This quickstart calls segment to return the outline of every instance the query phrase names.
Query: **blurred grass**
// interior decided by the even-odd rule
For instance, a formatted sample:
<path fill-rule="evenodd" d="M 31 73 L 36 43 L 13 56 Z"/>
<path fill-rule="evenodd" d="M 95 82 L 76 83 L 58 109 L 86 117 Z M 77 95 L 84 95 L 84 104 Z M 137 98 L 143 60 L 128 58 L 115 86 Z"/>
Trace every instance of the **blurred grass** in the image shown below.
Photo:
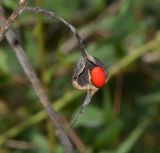
<path fill-rule="evenodd" d="M 159 11 L 160 5 L 160 0 L 155 0 L 151 1 L 147 0 L 91 0 L 67 0 L 50 0 L 46 1 L 42 0 L 28 1 L 28 5 L 37 6 L 37 5 L 54 11 L 77 27 L 85 43 L 90 54 L 101 59 L 109 69 L 110 75 L 110 82 L 94 96 L 92 102 L 80 119 L 75 128 L 79 137 L 88 150 L 88 152 L 94 153 L 160 153 L 159 140 L 160 135 L 159 130 L 160 117 L 159 110 L 160 98 L 159 94 L 160 88 L 159 72 L 160 68 L 160 42 L 159 37 L 160 21 L 159 23 L 160 15 Z M 51 152 L 62 153 L 63 149 L 59 145 L 49 124 L 46 113 L 41 109 L 34 92 L 28 81 L 25 77 L 19 63 L 6 42 L 2 41 L 0 48 L 0 140 L 0 152 L 7 153 L 24 153 L 31 152 L 42 153 Z M 18 36 L 47 91 L 55 109 L 65 115 L 70 121 L 77 109 L 81 104 L 84 97 L 84 93 L 73 89 L 71 82 L 71 76 L 75 63 L 80 58 L 80 53 L 75 41 L 66 27 L 57 20 L 52 21 L 44 16 L 26 14 L 25 12 L 16 22 L 13 26 Z M 37 148 L 28 147 L 24 149 L 18 149 L 18 146 L 11 147 L 7 142 L 8 138 L 33 144 Z M 0 3 L 5 9 L 8 16 L 15 7 L 18 1 L 6 0 L 2 0 Z M 122 77 L 122 84 L 118 84 L 117 81 L 120 73 Z M 118 104 L 120 107 L 120 112 L 116 112 L 116 117 L 114 114 Z"/>

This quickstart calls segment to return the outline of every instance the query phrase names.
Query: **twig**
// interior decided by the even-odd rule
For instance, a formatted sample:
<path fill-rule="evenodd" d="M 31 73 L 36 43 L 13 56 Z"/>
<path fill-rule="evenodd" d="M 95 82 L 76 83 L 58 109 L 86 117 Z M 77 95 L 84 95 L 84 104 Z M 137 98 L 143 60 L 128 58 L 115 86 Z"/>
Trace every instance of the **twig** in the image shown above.
<path fill-rule="evenodd" d="M 38 7 L 32 8 L 34 7 L 25 7 L 20 11 L 28 11 L 36 13 L 40 13 L 47 16 L 52 18 L 53 19 L 57 18 L 58 19 L 66 25 L 73 33 L 77 40 L 80 47 L 82 56 L 84 57 L 88 56 L 86 47 L 85 46 L 79 34 L 75 28 L 74 26 L 73 26 L 65 20 L 59 16 L 52 12 L 45 9 L 43 9 Z"/>
<path fill-rule="evenodd" d="M 0 30 L 0 41 L 2 41 L 2 38 L 3 40 L 5 34 L 13 22 L 14 22 L 21 12 L 22 8 L 25 6 L 26 2 L 26 0 L 20 0 L 18 5 L 16 9 L 15 10 L 11 15 L 5 22 L 3 26 L 1 24 L 2 28 Z M 2 19 L 0 16 L 0 20 L 3 20 L 3 16 Z"/>
<path fill-rule="evenodd" d="M 52 12 L 45 9 L 43 9 L 38 7 L 32 8 L 34 7 L 27 7 L 24 5 L 19 5 L 15 11 L 14 13 L 13 11 L 13 15 L 10 16 L 5 26 L 4 25 L 4 29 L 2 26 L 2 29 L 0 31 L 1 35 L 0 33 L 0 41 L 1 41 L 7 30 L 19 15 L 24 11 L 29 11 L 35 13 L 39 13 L 47 16 L 52 18 L 53 19 L 57 18 L 58 19 L 66 25 L 74 34 L 74 35 L 76 38 L 80 47 L 82 56 L 84 57 L 88 56 L 86 47 L 85 46 L 79 34 L 74 26 L 73 26 L 65 20 L 59 16 Z"/>
<path fill-rule="evenodd" d="M 68 132 L 70 132 L 77 121 L 84 112 L 85 111 L 87 106 L 90 102 L 93 95 L 94 94 L 92 94 L 89 92 L 87 92 L 87 94 L 83 103 L 81 107 L 80 108 L 80 109 L 74 118 L 71 122 L 71 123 L 69 127 Z"/>
<path fill-rule="evenodd" d="M 84 26 L 79 29 L 78 28 L 79 34 L 80 34 L 82 39 L 84 40 L 88 39 L 91 35 L 98 32 L 97 30 L 102 27 L 103 27 L 103 24 L 106 23 L 106 22 L 110 16 L 112 16 L 116 15 L 120 7 L 120 2 L 122 1 L 117 1 L 113 2 L 110 6 L 106 7 L 104 11 L 94 20 L 92 21 L 88 24 Z M 67 54 L 71 51 L 78 45 L 77 41 L 74 40 L 76 39 L 71 38 L 67 38 L 67 40 L 63 43 L 61 48 L 62 48 L 63 53 Z M 111 33 L 110 30 L 106 30 L 105 28 L 105 33 L 106 31 L 107 35 L 104 36 L 110 37 Z"/>
<path fill-rule="evenodd" d="M 70 153 L 74 152 L 73 151 L 72 145 L 62 127 L 59 121 L 58 122 L 58 117 L 56 113 L 53 109 L 51 103 L 50 103 L 46 93 L 45 92 L 41 83 L 37 77 L 32 66 L 25 53 L 18 40 L 12 30 L 8 29 L 10 26 L 10 24 L 15 20 L 11 20 L 11 22 L 7 22 L 7 26 L 4 27 L 6 27 L 3 34 L 2 33 L 2 37 L 4 33 L 5 35 L 7 39 L 18 59 L 25 72 L 32 84 L 41 102 L 48 114 L 52 121 L 53 125 L 55 128 L 56 134 L 61 144 L 64 146 L 65 152 Z M 1 26 L 5 25 L 6 21 L 1 10 L 0 15 L 0 22 Z M 18 9 L 17 8 L 16 10 L 13 14 L 13 17 L 17 18 L 17 15 L 14 15 L 16 13 L 20 13 L 19 12 L 22 8 Z M 6 34 L 5 34 L 5 30 L 8 30 Z M 2 27 L 2 31 L 3 33 L 3 29 Z"/>

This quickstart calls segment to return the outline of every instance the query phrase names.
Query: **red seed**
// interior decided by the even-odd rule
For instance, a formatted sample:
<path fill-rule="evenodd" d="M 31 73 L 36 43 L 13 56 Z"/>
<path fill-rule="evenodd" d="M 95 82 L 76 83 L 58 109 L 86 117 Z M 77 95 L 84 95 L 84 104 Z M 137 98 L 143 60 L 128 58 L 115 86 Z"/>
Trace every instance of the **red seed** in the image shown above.
<path fill-rule="evenodd" d="M 105 84 L 106 79 L 106 75 L 104 69 L 98 66 L 97 66 L 93 68 L 91 72 L 91 80 L 94 85 L 98 88 L 100 88 L 104 86 Z"/>

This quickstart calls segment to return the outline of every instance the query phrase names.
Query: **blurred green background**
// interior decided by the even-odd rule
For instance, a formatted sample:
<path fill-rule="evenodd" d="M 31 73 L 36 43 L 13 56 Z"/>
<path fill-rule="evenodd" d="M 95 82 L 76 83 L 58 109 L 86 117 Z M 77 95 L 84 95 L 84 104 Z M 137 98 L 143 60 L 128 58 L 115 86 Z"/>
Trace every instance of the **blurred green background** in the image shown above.
<path fill-rule="evenodd" d="M 97 58 L 101 59 L 109 70 L 111 77 L 109 82 L 104 88 L 99 90 L 93 98 L 91 103 L 74 128 L 74 132 L 71 138 L 75 145 L 77 152 L 100 153 L 160 153 L 160 48 L 160 40 L 159 36 L 160 22 L 160 0 L 57 0 L 28 0 L 28 5 L 33 6 L 39 6 L 50 10 L 56 13 L 74 25 L 78 30 L 85 43 L 89 53 Z M 71 75 L 75 65 L 80 56 L 80 51 L 76 41 L 73 35 L 67 27 L 57 20 L 52 20 L 44 16 L 28 13 L 23 13 L 13 25 L 12 27 L 16 33 L 30 60 L 35 69 L 38 76 L 45 87 L 50 98 L 55 108 L 67 123 L 71 120 L 82 103 L 86 93 L 78 90 L 72 87 L 71 79 Z M 7 41 L 3 40 L 0 46 L 0 153 L 63 153 L 63 149 L 59 144 L 47 115 L 44 111 L 29 81 L 26 77 L 19 63 Z M 19 0 L 1 0 L 0 4 L 5 10 L 8 17 L 16 7 Z"/>

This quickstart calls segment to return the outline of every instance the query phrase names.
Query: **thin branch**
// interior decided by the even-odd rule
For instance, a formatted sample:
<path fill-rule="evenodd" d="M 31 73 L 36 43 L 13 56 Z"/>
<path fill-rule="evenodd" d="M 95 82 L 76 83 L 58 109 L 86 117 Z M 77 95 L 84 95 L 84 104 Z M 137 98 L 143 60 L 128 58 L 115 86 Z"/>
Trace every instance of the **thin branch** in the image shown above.
<path fill-rule="evenodd" d="M 9 28 L 19 15 L 21 12 L 22 8 L 24 8 L 26 3 L 26 0 L 20 0 L 18 5 L 16 9 L 15 10 L 5 22 L 3 26 L 1 24 L 2 28 L 0 30 L 0 41 L 2 41 L 2 38 L 3 40 L 5 34 Z M 0 17 L 0 20 L 2 20 L 4 19 Z"/>
<path fill-rule="evenodd" d="M 11 20 L 11 22 L 7 22 L 7 26 L 6 30 L 8 30 L 5 35 L 9 43 L 12 48 L 25 72 L 29 79 L 32 84 L 33 87 L 46 111 L 47 111 L 49 116 L 52 121 L 54 128 L 55 126 L 55 131 L 58 138 L 61 144 L 64 146 L 65 152 L 70 153 L 74 152 L 73 151 L 72 145 L 62 127 L 58 119 L 58 117 L 55 111 L 54 111 L 45 91 L 41 83 L 37 77 L 35 72 L 30 62 L 25 53 L 23 48 L 21 46 L 13 31 L 9 29 L 8 31 L 9 26 L 10 28 L 10 23 L 11 23 L 15 20 Z M 5 25 L 6 21 L 3 14 L 2 15 L 2 11 L 0 11 L 0 24 L 1 26 Z M 14 12 L 13 15 L 13 17 L 17 17 L 18 16 L 14 15 L 16 12 Z M 15 9 L 18 10 L 19 10 L 20 9 Z M 3 30 L 2 31 L 3 33 Z"/>
<path fill-rule="evenodd" d="M 78 29 L 79 33 L 80 34 L 82 39 L 85 40 L 92 36 L 93 34 L 97 33 L 97 29 L 98 31 L 101 27 L 105 27 L 103 25 L 109 20 L 107 19 L 111 17 L 109 16 L 115 16 L 118 12 L 120 8 L 120 2 L 122 1 L 116 1 L 114 2 L 110 5 L 105 8 L 103 12 L 101 12 L 101 13 L 97 18 L 90 22 L 89 23 L 89 24 L 83 26 Z M 63 43 L 61 48 L 62 48 L 63 53 L 67 54 L 73 50 L 78 44 L 76 40 L 75 42 L 75 39 L 71 37 L 72 38 L 67 38 L 67 40 Z M 109 38 L 107 37 L 110 37 L 112 35 L 110 30 L 105 29 L 105 34 L 106 32 L 105 37 Z M 104 32 L 102 32 L 103 33 L 104 35 Z"/>
<path fill-rule="evenodd" d="M 76 115 L 71 122 L 71 123 L 68 130 L 70 132 L 77 121 L 84 112 L 86 109 L 87 106 L 91 101 L 92 96 L 94 95 L 89 92 L 87 92 L 87 94 L 83 103 L 81 107 L 80 108 L 80 109 L 77 113 Z"/>
<path fill-rule="evenodd" d="M 59 16 L 52 12 L 45 9 L 43 9 L 38 7 L 32 8 L 34 7 L 27 7 L 24 5 L 20 5 L 19 3 L 19 6 L 17 8 L 12 14 L 9 18 L 5 26 L 1 28 L 0 33 L 0 42 L 3 38 L 3 37 L 5 34 L 7 30 L 15 20 L 23 11 L 27 11 L 35 13 L 39 13 L 47 16 L 53 19 L 57 18 L 59 20 L 65 24 L 73 33 L 77 40 L 81 50 L 81 53 L 83 57 L 87 57 L 88 56 L 86 47 L 85 46 L 82 39 L 81 38 L 75 27 Z"/>
<path fill-rule="evenodd" d="M 35 13 L 39 13 L 47 16 L 53 19 L 57 18 L 59 20 L 65 24 L 73 33 L 77 40 L 80 47 L 82 56 L 84 57 L 88 56 L 86 47 L 85 46 L 82 39 L 81 38 L 78 32 L 74 26 L 69 23 L 61 17 L 52 12 L 48 10 L 37 7 L 33 8 L 34 7 L 23 7 L 21 10 L 21 12 L 25 11 L 29 11 Z"/>

